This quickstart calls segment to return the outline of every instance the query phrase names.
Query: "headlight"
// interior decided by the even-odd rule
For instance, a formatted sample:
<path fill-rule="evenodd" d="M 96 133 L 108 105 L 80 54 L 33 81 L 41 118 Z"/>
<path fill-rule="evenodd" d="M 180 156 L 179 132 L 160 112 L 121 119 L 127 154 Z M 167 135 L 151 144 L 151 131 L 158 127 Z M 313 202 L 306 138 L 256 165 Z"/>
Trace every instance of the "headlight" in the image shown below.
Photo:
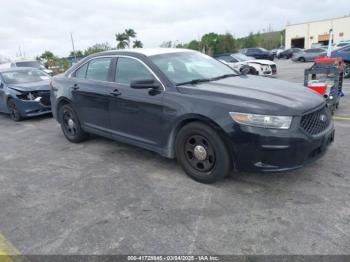
<path fill-rule="evenodd" d="M 284 129 L 289 129 L 291 125 L 292 120 L 292 116 L 284 116 L 264 115 L 252 114 L 242 113 L 230 112 L 230 115 L 234 121 L 240 124 L 252 126 L 265 128 Z"/>

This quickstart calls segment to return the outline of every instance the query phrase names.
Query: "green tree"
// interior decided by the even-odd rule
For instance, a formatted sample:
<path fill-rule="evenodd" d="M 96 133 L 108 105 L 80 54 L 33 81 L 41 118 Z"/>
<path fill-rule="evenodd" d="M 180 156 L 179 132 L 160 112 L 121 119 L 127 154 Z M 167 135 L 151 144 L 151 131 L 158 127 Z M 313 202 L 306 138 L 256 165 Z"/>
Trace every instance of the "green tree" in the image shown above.
<path fill-rule="evenodd" d="M 218 34 L 212 32 L 207 34 L 206 34 L 202 36 L 201 41 L 201 47 L 206 54 L 212 55 L 215 51 L 217 44 L 218 44 L 219 36 Z"/>
<path fill-rule="evenodd" d="M 187 48 L 194 50 L 200 51 L 200 44 L 201 44 L 200 42 L 196 40 L 193 40 L 187 44 Z"/>
<path fill-rule="evenodd" d="M 39 57 L 42 59 L 47 60 L 54 59 L 55 57 L 55 55 L 50 51 L 46 51 Z"/>
<path fill-rule="evenodd" d="M 120 49 L 124 49 L 129 45 L 128 41 L 128 36 L 124 33 L 118 33 L 117 35 L 116 33 L 117 48 Z"/>
<path fill-rule="evenodd" d="M 143 44 L 140 40 L 137 40 L 133 41 L 133 48 L 143 48 Z"/>
<path fill-rule="evenodd" d="M 77 50 L 76 52 L 75 50 L 75 55 L 73 51 L 71 51 L 69 55 L 70 57 L 74 57 L 76 54 L 76 57 L 83 57 L 84 56 L 83 51 L 79 50 Z"/>
<path fill-rule="evenodd" d="M 163 42 L 160 46 L 160 47 L 165 48 L 171 48 L 172 46 L 172 41 L 167 41 Z"/>
<path fill-rule="evenodd" d="M 100 43 L 98 44 L 94 44 L 93 46 L 89 47 L 88 48 L 84 50 L 84 56 L 86 56 L 96 53 L 104 51 L 110 50 L 112 49 L 108 43 Z"/>
<path fill-rule="evenodd" d="M 130 43 L 132 38 L 136 38 L 136 34 L 137 35 L 135 31 L 136 30 L 129 28 L 131 29 L 125 29 L 124 35 L 125 33 L 126 37 L 127 35 L 128 47 L 130 47 Z"/>

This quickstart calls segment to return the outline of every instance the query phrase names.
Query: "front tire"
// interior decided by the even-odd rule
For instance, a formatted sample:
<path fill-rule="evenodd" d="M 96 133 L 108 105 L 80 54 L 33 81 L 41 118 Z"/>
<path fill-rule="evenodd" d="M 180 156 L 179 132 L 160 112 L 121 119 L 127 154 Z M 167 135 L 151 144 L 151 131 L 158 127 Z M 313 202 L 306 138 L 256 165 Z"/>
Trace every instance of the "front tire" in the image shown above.
<path fill-rule="evenodd" d="M 70 104 L 65 104 L 59 108 L 59 121 L 61 125 L 62 130 L 65 136 L 70 142 L 77 143 L 81 142 L 87 139 L 88 138 L 88 134 L 82 130 L 80 122 L 77 114 L 73 108 Z"/>
<path fill-rule="evenodd" d="M 176 153 L 177 159 L 188 176 L 199 182 L 208 184 L 213 183 L 223 178 L 228 175 L 231 169 L 231 157 L 223 141 L 216 131 L 209 126 L 199 122 L 193 122 L 182 128 L 179 132 L 176 139 Z"/>
<path fill-rule="evenodd" d="M 297 60 L 300 62 L 306 62 L 306 61 L 304 57 L 301 57 Z"/>
<path fill-rule="evenodd" d="M 23 119 L 22 116 L 21 116 L 19 111 L 15 102 L 11 97 L 8 101 L 7 106 L 8 106 L 8 110 L 10 117 L 12 120 L 17 122 L 22 120 Z"/>

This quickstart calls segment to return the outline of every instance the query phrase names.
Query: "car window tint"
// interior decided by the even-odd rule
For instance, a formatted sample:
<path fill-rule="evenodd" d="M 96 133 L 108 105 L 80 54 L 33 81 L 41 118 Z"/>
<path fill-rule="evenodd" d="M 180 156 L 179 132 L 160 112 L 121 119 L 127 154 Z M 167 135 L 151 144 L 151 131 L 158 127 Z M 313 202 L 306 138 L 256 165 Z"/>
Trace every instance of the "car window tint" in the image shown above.
<path fill-rule="evenodd" d="M 120 57 L 122 58 L 118 58 L 116 72 L 115 80 L 117 83 L 126 84 L 130 84 L 130 82 L 134 80 L 147 79 L 154 79 L 154 77 L 150 71 L 141 63 L 138 61 L 134 59 Z"/>
<path fill-rule="evenodd" d="M 88 68 L 86 74 L 86 79 L 104 81 L 108 81 L 108 75 L 112 58 L 98 58 L 89 62 Z"/>
<path fill-rule="evenodd" d="M 75 76 L 77 78 L 79 78 L 84 79 L 86 76 L 86 72 L 88 65 L 88 63 L 87 63 L 81 67 L 77 70 L 76 69 Z"/>

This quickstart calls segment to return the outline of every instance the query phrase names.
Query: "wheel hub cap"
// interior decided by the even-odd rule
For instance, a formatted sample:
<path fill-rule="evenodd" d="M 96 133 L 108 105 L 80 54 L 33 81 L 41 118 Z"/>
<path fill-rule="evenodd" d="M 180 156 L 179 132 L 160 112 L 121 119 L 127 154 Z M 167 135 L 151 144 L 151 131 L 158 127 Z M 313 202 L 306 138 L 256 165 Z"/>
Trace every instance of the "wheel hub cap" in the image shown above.
<path fill-rule="evenodd" d="M 194 155 L 196 158 L 197 159 L 201 161 L 205 160 L 207 157 L 207 153 L 206 149 L 202 146 L 201 145 L 197 145 L 196 147 L 195 145 L 194 151 Z"/>
<path fill-rule="evenodd" d="M 70 120 L 69 118 L 68 123 L 69 128 L 71 128 L 71 130 L 74 126 L 74 122 L 71 118 Z"/>

